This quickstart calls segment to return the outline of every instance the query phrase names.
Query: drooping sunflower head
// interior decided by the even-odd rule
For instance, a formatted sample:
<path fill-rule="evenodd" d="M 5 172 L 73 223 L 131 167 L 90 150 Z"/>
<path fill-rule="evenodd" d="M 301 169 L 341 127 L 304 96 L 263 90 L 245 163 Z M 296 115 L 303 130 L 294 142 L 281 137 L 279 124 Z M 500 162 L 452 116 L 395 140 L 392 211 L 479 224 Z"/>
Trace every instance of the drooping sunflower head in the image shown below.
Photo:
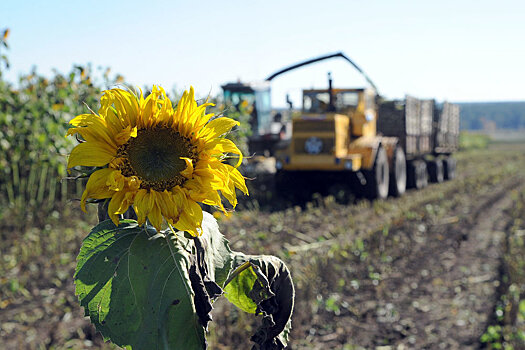
<path fill-rule="evenodd" d="M 244 178 L 236 168 L 242 160 L 242 154 L 233 142 L 222 136 L 239 123 L 231 119 L 204 113 L 208 103 L 198 106 L 195 100 L 193 87 L 185 91 L 175 109 L 162 88 L 154 86 L 151 93 L 145 99 L 142 93 L 138 96 L 130 91 L 115 89 L 105 91 L 101 99 L 101 107 L 97 113 L 79 115 L 70 121 L 71 127 L 66 135 L 80 134 L 83 141 L 71 151 L 67 168 L 78 166 L 100 167 L 89 177 L 81 202 L 84 211 L 86 199 L 109 199 L 108 214 L 115 224 L 119 224 L 119 215 L 126 212 L 132 204 L 140 225 L 148 219 L 157 230 L 161 229 L 163 218 L 176 228 L 194 235 L 200 234 L 202 211 L 197 202 L 216 206 L 225 211 L 220 193 L 235 207 L 237 203 L 236 188 L 248 195 Z M 223 162 L 229 156 L 238 157 L 237 165 L 233 166 Z"/>

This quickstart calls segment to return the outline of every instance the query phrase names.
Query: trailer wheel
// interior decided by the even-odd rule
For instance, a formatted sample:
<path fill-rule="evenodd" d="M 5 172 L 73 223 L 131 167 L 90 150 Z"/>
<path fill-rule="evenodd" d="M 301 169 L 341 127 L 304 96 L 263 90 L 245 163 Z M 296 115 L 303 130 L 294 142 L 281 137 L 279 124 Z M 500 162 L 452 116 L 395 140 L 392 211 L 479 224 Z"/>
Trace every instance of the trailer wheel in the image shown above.
<path fill-rule="evenodd" d="M 408 168 L 407 177 L 407 186 L 411 188 L 420 189 L 425 188 L 428 184 L 428 178 L 427 167 L 425 162 L 420 160 L 409 161 L 407 168 Z"/>
<path fill-rule="evenodd" d="M 434 183 L 439 183 L 443 182 L 444 178 L 444 168 L 442 159 L 437 158 L 437 159 L 427 162 L 429 177 L 430 177 L 430 181 Z"/>
<path fill-rule="evenodd" d="M 444 179 L 447 180 L 451 180 L 455 178 L 456 176 L 456 161 L 453 157 L 449 157 L 445 159 L 443 163 L 444 167 Z"/>
<path fill-rule="evenodd" d="M 366 196 L 371 199 L 377 199 L 375 198 L 383 199 L 387 197 L 389 188 L 389 168 L 387 155 L 385 149 L 380 145 L 377 150 L 375 161 L 372 170 L 366 171 L 363 172 L 366 180 L 365 191 Z"/>
<path fill-rule="evenodd" d="M 407 180 L 407 167 L 405 155 L 404 151 L 401 147 L 397 146 L 394 151 L 393 159 L 392 163 L 393 167 L 392 171 L 390 175 L 390 185 L 389 194 L 395 197 L 398 197 L 404 194 L 406 190 Z"/>
<path fill-rule="evenodd" d="M 420 181 L 422 185 L 421 188 L 427 187 L 429 181 L 428 170 L 426 162 L 422 161 L 420 164 Z"/>

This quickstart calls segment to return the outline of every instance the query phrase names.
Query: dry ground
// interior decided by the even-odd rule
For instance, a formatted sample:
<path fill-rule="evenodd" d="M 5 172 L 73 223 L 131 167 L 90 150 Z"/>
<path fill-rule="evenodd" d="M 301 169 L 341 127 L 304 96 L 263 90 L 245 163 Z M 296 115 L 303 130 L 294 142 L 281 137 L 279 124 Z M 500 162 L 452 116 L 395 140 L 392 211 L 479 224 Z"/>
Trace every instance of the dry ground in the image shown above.
<path fill-rule="evenodd" d="M 264 210 L 272 205 L 267 196 L 260 210 L 252 202 L 249 209 L 240 210 L 229 219 L 220 220 L 221 231 L 228 237 L 234 250 L 255 254 L 275 254 L 286 262 L 294 276 L 297 295 L 289 349 L 472 349 L 483 348 L 480 338 L 490 325 L 500 321 L 494 314 L 509 285 L 509 274 L 505 258 L 511 249 L 510 238 L 524 229 L 525 175 L 525 144 L 493 145 L 489 150 L 458 153 L 458 179 L 441 184 L 432 185 L 421 191 L 409 191 L 402 198 L 371 202 L 361 200 L 349 205 L 339 204 L 331 197 L 316 196 L 309 204 L 276 211 Z M 0 273 L 0 348 L 12 349 L 69 348 L 107 348 L 83 315 L 74 295 L 72 276 L 81 240 L 93 223 L 77 222 L 57 212 L 44 228 L 19 230 L 2 224 Z M 215 303 L 214 320 L 209 336 L 210 349 L 250 349 L 248 338 L 259 320 L 234 309 L 221 298 Z M 525 299 L 525 285 L 520 285 L 521 299 Z M 525 253 L 522 246 L 517 254 Z"/>

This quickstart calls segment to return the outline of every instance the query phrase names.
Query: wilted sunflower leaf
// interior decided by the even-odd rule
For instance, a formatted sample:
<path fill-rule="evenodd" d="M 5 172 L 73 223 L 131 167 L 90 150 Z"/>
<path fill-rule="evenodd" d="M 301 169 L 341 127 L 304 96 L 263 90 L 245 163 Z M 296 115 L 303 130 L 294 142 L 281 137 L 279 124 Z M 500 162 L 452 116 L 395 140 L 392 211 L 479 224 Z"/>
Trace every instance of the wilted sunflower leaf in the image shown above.
<path fill-rule="evenodd" d="M 199 237 L 195 238 L 195 240 L 200 242 L 200 249 L 197 249 L 199 254 L 203 254 L 202 262 L 205 266 L 208 278 L 214 281 L 220 286 L 223 286 L 230 273 L 232 266 L 232 253 L 228 245 L 228 242 L 225 237 L 221 234 L 216 219 L 210 214 L 204 211 L 202 224 L 203 234 Z"/>
<path fill-rule="evenodd" d="M 203 233 L 200 237 L 191 237 L 194 251 L 191 256 L 191 266 L 189 272 L 189 276 L 193 290 L 195 294 L 195 300 L 196 310 L 201 324 L 207 329 L 207 323 L 212 320 L 210 313 L 212 309 L 212 301 L 222 294 L 222 290 L 217 281 L 217 277 L 219 282 L 226 278 L 231 266 L 231 259 L 227 241 L 219 231 L 217 223 L 213 216 L 204 211 L 202 227 Z"/>
<path fill-rule="evenodd" d="M 286 346 L 291 325 L 291 318 L 294 302 L 294 288 L 290 273 L 284 262 L 273 256 L 255 256 L 231 251 L 228 242 L 220 232 L 216 221 L 210 214 L 204 213 L 203 222 L 203 235 L 194 239 L 200 268 L 199 269 L 204 281 L 209 280 L 216 282 L 216 286 L 223 288 L 225 297 L 232 303 L 241 309 L 249 313 L 263 315 L 262 323 L 252 338 L 256 349 L 281 349 Z M 210 293 L 210 288 L 205 289 Z"/>
<path fill-rule="evenodd" d="M 224 289 L 226 298 L 233 304 L 245 312 L 255 314 L 257 310 L 257 304 L 250 296 L 252 290 L 256 288 L 260 289 L 262 283 L 258 281 L 258 274 L 254 271 L 254 267 L 251 263 L 247 262 L 240 266 L 233 272 L 232 277 L 227 283 Z"/>
<path fill-rule="evenodd" d="M 224 289 L 226 298 L 235 305 L 247 312 L 263 315 L 262 323 L 251 339 L 256 344 L 253 349 L 269 350 L 282 349 L 286 346 L 291 326 L 291 319 L 294 303 L 295 292 L 290 272 L 284 263 L 276 257 L 263 255 L 257 256 L 233 252 L 233 271 Z"/>
<path fill-rule="evenodd" d="M 77 261 L 75 276 L 76 293 L 88 317 L 105 339 L 127 348 L 144 349 L 166 348 L 179 349 L 205 349 L 204 327 L 199 323 L 194 301 L 194 294 L 188 273 L 191 263 L 188 241 L 181 237 L 177 239 L 172 235 L 159 234 L 152 228 L 139 227 L 135 221 L 122 221 L 118 228 L 109 220 L 98 224 L 83 242 Z"/>

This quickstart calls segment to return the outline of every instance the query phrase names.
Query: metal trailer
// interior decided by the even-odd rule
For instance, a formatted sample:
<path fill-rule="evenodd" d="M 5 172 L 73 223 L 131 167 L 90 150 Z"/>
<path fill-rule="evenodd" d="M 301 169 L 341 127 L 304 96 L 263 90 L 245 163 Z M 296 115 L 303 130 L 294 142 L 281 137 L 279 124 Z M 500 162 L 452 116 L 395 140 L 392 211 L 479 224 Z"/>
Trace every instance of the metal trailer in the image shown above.
<path fill-rule="evenodd" d="M 384 101 L 378 105 L 377 132 L 385 136 L 392 136 L 398 138 L 400 146 L 405 150 L 407 162 L 407 187 L 420 188 L 425 187 L 429 181 L 434 182 L 441 182 L 445 180 L 454 178 L 456 165 L 455 159 L 451 157 L 452 153 L 457 150 L 459 134 L 459 106 L 446 102 L 439 106 L 432 100 L 423 100 L 407 95 L 404 100 Z"/>

